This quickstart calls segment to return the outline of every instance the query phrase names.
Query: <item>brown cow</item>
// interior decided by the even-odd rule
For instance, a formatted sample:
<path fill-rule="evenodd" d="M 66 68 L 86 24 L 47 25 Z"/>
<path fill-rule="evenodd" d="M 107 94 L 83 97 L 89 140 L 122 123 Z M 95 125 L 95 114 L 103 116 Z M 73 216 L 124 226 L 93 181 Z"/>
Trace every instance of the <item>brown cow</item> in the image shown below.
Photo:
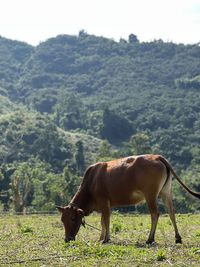
<path fill-rule="evenodd" d="M 100 162 L 90 166 L 86 171 L 80 187 L 68 206 L 64 207 L 57 207 L 62 214 L 61 219 L 64 225 L 65 231 L 65 241 L 75 240 L 75 237 L 79 230 L 81 224 L 84 224 L 84 216 L 87 216 L 94 211 L 100 212 L 102 229 L 100 239 L 103 243 L 108 242 L 110 238 L 109 229 L 111 208 L 114 207 L 126 205 L 135 205 L 144 201 L 146 201 L 151 215 L 151 228 L 149 236 L 146 242 L 148 244 L 153 244 L 159 214 L 156 202 L 158 197 L 162 199 L 168 210 L 175 232 L 175 239 L 176 243 L 181 243 L 181 237 L 178 231 L 175 219 L 175 215 L 172 202 L 171 184 L 172 180 L 170 174 L 171 173 L 186 190 L 195 197 L 200 198 L 200 193 L 193 192 L 182 182 L 166 159 L 163 156 L 150 154 L 146 155 L 133 156 L 106 162 Z"/>

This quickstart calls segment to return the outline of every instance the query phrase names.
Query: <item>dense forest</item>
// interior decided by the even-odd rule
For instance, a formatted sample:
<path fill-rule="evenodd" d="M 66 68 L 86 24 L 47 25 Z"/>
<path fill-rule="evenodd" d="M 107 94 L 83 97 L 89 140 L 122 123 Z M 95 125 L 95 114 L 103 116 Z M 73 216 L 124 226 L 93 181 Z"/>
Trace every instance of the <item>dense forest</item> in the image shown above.
<path fill-rule="evenodd" d="M 130 34 L 128 40 L 122 39 L 118 42 L 108 39 L 87 34 L 85 31 L 80 31 L 78 36 L 62 35 L 47 40 L 34 47 L 24 43 L 0 37 L 0 193 L 0 210 L 13 210 L 19 212 L 45 210 L 50 211 L 55 209 L 55 205 L 66 204 L 75 192 L 88 165 L 92 163 L 135 154 L 156 153 L 164 155 L 175 168 L 177 172 L 188 185 L 196 191 L 200 191 L 200 73 L 200 48 L 199 44 L 190 45 L 167 43 L 160 40 L 155 40 L 151 42 L 140 42 L 135 34 Z M 192 212 L 200 210 L 200 203 L 190 198 L 174 180 L 173 187 L 175 208 L 180 212 Z M 144 211 L 147 209 L 143 206 L 134 209 Z"/>

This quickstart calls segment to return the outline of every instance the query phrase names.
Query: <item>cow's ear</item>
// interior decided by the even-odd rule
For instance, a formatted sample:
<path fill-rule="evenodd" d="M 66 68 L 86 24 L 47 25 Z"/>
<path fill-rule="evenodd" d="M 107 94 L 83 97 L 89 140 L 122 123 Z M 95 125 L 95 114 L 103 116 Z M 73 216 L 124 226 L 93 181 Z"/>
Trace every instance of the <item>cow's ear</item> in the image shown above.
<path fill-rule="evenodd" d="M 83 210 L 79 208 L 78 210 L 77 208 L 77 212 L 82 216 L 84 216 L 85 215 Z"/>
<path fill-rule="evenodd" d="M 64 211 L 64 207 L 58 206 L 55 207 L 59 210 L 59 212 L 63 213 Z"/>

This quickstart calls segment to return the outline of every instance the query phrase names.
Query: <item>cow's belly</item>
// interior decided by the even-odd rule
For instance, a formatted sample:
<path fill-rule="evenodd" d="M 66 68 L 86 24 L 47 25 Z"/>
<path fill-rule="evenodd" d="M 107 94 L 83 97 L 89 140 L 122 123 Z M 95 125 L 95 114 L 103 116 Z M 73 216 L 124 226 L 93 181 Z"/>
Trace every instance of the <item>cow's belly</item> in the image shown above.
<path fill-rule="evenodd" d="M 140 191 L 138 190 L 131 193 L 124 195 L 126 194 L 120 194 L 120 192 L 114 197 L 110 200 L 112 206 L 116 207 L 117 206 L 132 205 L 136 205 L 142 202 L 144 202 L 145 199 L 143 193 Z"/>
<path fill-rule="evenodd" d="M 142 192 L 138 190 L 139 191 L 134 191 L 131 196 L 130 198 L 131 202 L 131 204 L 138 204 L 144 201 L 144 196 Z"/>

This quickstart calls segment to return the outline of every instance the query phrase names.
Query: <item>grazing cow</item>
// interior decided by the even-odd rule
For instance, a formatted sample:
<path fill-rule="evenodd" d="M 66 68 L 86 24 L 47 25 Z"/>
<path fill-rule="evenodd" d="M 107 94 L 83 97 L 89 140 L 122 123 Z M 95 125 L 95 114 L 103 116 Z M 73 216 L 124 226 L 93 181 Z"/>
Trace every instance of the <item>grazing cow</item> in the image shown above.
<path fill-rule="evenodd" d="M 81 184 L 78 190 L 67 207 L 57 207 L 62 214 L 61 219 L 64 225 L 65 231 L 65 241 L 75 240 L 77 234 L 81 225 L 84 224 L 84 216 L 87 216 L 94 211 L 101 212 L 101 223 L 102 227 L 100 239 L 104 244 L 110 240 L 109 228 L 111 208 L 114 207 L 126 205 L 135 205 L 144 201 L 146 201 L 151 215 L 151 228 L 149 236 L 146 242 L 148 244 L 153 244 L 159 214 L 156 202 L 158 197 L 162 199 L 168 210 L 175 232 L 175 239 L 176 243 L 181 243 L 181 237 L 178 231 L 175 219 L 175 215 L 172 202 L 171 184 L 172 180 L 170 175 L 171 173 L 186 190 L 192 195 L 200 199 L 200 193 L 194 192 L 190 189 L 182 182 L 166 159 L 159 155 L 148 154 L 148 155 L 133 156 L 114 160 L 106 162 L 100 162 L 90 166 L 86 171 Z"/>

